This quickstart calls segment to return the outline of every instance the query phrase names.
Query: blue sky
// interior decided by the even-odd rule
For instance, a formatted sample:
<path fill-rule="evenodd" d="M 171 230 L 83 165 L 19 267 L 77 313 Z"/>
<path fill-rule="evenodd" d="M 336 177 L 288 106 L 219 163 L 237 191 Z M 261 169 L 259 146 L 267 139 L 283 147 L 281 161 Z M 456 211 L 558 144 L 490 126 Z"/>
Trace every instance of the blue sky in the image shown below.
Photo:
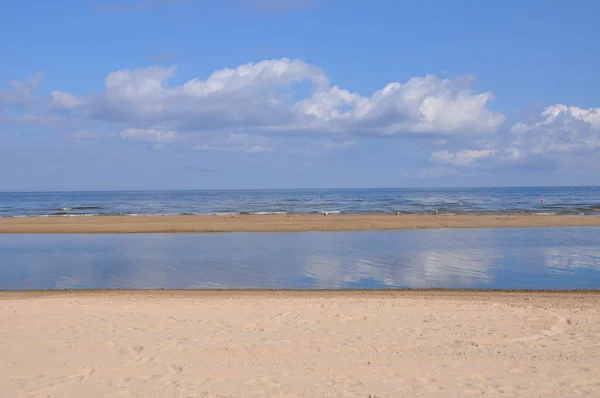
<path fill-rule="evenodd" d="M 0 2 L 0 126 L 0 190 L 188 189 L 552 185 L 600 185 L 600 81 L 598 77 L 600 30 L 597 23 L 600 7 L 597 1 L 480 1 L 234 0 L 65 0 L 45 1 L 24 0 Z"/>

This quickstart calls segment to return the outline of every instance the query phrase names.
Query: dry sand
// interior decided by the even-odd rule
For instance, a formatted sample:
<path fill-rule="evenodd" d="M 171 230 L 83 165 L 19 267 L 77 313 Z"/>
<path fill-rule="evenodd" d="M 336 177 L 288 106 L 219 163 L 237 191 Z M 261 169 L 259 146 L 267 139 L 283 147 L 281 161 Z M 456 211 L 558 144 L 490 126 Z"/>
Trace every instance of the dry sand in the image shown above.
<path fill-rule="evenodd" d="M 76 292 L 0 292 L 0 397 L 91 397 L 116 396 L 163 397 L 268 397 L 403 397 L 516 396 L 537 397 L 600 396 L 600 293 L 420 291 L 370 292 L 239 292 L 167 291 L 149 292 L 82 291 Z"/>
<path fill-rule="evenodd" d="M 539 216 L 531 215 L 515 216 L 469 215 L 440 216 L 428 215 L 292 215 L 238 215 L 236 216 L 112 216 L 88 217 L 0 218 L 0 233 L 123 233 L 146 232 L 232 232 L 236 231 L 261 232 L 372 230 L 438 228 L 544 227 L 587 226 L 600 226 L 600 216 Z"/>

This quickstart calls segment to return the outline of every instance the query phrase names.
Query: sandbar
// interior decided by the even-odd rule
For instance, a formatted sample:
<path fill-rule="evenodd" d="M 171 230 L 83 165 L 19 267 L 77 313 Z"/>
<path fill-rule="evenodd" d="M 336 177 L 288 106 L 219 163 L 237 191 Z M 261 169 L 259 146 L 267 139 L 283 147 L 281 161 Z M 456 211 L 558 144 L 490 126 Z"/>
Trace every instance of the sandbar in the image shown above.
<path fill-rule="evenodd" d="M 0 218 L 0 233 L 159 233 L 182 232 L 279 232 L 324 231 L 390 230 L 405 229 L 450 228 L 555 227 L 592 226 L 600 226 L 600 216 L 551 216 L 529 215 L 502 216 L 492 215 L 315 215 L 234 215 L 230 216 L 194 215 L 180 216 L 113 216 Z"/>
<path fill-rule="evenodd" d="M 159 397 L 173 396 L 192 397 L 399 397 L 530 396 L 559 397 L 585 395 L 596 396 L 600 388 L 600 292 L 421 291 L 98 291 L 0 292 L 0 396 L 32 396 L 91 397 L 116 396 Z"/>

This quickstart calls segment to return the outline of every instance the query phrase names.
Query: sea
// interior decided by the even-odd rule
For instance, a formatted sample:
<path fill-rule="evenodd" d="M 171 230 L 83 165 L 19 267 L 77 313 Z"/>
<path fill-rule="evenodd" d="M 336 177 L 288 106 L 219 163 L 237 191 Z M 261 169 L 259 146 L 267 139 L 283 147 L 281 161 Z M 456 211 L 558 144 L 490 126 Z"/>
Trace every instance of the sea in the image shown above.
<path fill-rule="evenodd" d="M 165 191 L 41 192 L 0 192 L 0 217 L 71 217 L 121 215 L 132 216 L 155 215 L 173 215 L 296 214 L 436 214 L 444 215 L 465 214 L 488 214 L 509 215 L 516 214 L 561 215 L 600 215 L 600 187 L 524 187 L 504 188 L 419 188 L 375 189 L 310 189 L 288 190 L 221 190 Z"/>

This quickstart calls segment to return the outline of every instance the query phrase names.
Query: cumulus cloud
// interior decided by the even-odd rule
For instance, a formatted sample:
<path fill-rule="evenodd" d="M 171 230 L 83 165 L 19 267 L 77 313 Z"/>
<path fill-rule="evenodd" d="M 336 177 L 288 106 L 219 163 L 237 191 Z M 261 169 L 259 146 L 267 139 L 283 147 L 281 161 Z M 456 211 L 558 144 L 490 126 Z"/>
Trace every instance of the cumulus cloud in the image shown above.
<path fill-rule="evenodd" d="M 448 135 L 452 136 L 485 135 L 495 132 L 504 120 L 504 115 L 487 108 L 494 96 L 490 93 L 478 93 L 472 88 L 473 78 L 443 79 L 433 75 L 413 78 L 406 83 L 392 82 L 367 97 L 330 84 L 328 76 L 319 68 L 300 60 L 281 58 L 217 70 L 205 79 L 195 78 L 178 85 L 168 84 L 178 69 L 158 66 L 112 72 L 106 78 L 104 91 L 94 96 L 80 97 L 61 91 L 51 92 L 51 101 L 54 106 L 69 109 L 78 116 L 88 118 L 90 122 L 111 124 L 126 129 L 156 131 L 165 129 L 177 133 L 228 132 L 241 127 L 250 134 L 282 133 L 295 134 L 309 133 L 393 136 L 406 135 L 425 136 Z M 308 83 L 310 91 L 302 92 Z"/>
<path fill-rule="evenodd" d="M 539 120 L 530 124 L 518 123 L 510 129 L 514 138 L 512 145 L 520 151 L 528 151 L 535 155 L 540 154 L 558 152 L 574 152 L 594 150 L 600 148 L 600 108 L 583 109 L 578 107 L 558 104 L 546 108 L 541 114 Z"/>
<path fill-rule="evenodd" d="M 103 89 L 94 95 L 78 96 L 57 88 L 44 97 L 38 93 L 42 79 L 41 73 L 21 81 L 12 81 L 8 90 L 0 91 L 0 125 L 38 125 L 51 124 L 65 131 L 113 131 L 123 139 L 164 145 L 177 141 L 187 141 L 194 150 L 257 153 L 273 152 L 280 143 L 273 144 L 274 135 L 305 136 L 319 144 L 300 153 L 327 153 L 353 147 L 362 136 L 422 138 L 432 150 L 428 159 L 431 167 L 425 169 L 424 176 L 453 173 L 454 169 L 473 172 L 479 168 L 508 167 L 538 160 L 550 168 L 559 157 L 571 154 L 592 154 L 600 148 L 600 108 L 587 109 L 559 104 L 548 106 L 533 119 L 502 128 L 506 116 L 489 108 L 493 93 L 475 91 L 473 77 L 443 78 L 433 75 L 414 77 L 404 82 L 390 82 L 380 89 L 368 94 L 355 92 L 331 83 L 326 73 L 319 67 L 298 59 L 281 58 L 243 64 L 235 67 L 217 70 L 205 77 L 197 77 L 174 84 L 177 67 L 154 66 L 114 71 L 105 76 Z"/>
<path fill-rule="evenodd" d="M 583 109 L 575 106 L 569 106 L 558 104 L 549 106 L 542 111 L 536 120 L 529 123 L 518 123 L 511 127 L 506 143 L 497 152 L 498 157 L 505 161 L 522 161 L 526 159 L 537 158 L 551 159 L 566 154 L 589 154 L 600 149 L 600 108 Z"/>
<path fill-rule="evenodd" d="M 312 127 L 327 130 L 357 132 L 381 135 L 395 135 L 405 133 L 442 133 L 460 135 L 478 133 L 488 134 L 494 132 L 504 120 L 504 115 L 488 110 L 487 105 L 494 98 L 491 93 L 475 93 L 472 87 L 473 79 L 468 77 L 451 80 L 432 75 L 410 79 L 407 83 L 391 82 L 367 98 L 335 86 L 295 105 L 301 114 L 312 116 L 311 123 Z"/>
<path fill-rule="evenodd" d="M 470 168 L 481 167 L 485 169 L 501 168 L 505 169 L 519 166 L 523 170 L 542 167 L 546 169 L 554 169 L 559 162 L 564 161 L 564 156 L 576 154 L 583 155 L 591 154 L 600 149 L 600 108 L 583 109 L 578 107 L 559 104 L 546 107 L 533 121 L 526 123 L 517 123 L 504 133 L 496 135 L 489 140 L 482 140 L 479 148 L 475 147 L 453 150 L 443 150 L 432 152 L 429 158 L 430 163 L 459 168 Z"/>

